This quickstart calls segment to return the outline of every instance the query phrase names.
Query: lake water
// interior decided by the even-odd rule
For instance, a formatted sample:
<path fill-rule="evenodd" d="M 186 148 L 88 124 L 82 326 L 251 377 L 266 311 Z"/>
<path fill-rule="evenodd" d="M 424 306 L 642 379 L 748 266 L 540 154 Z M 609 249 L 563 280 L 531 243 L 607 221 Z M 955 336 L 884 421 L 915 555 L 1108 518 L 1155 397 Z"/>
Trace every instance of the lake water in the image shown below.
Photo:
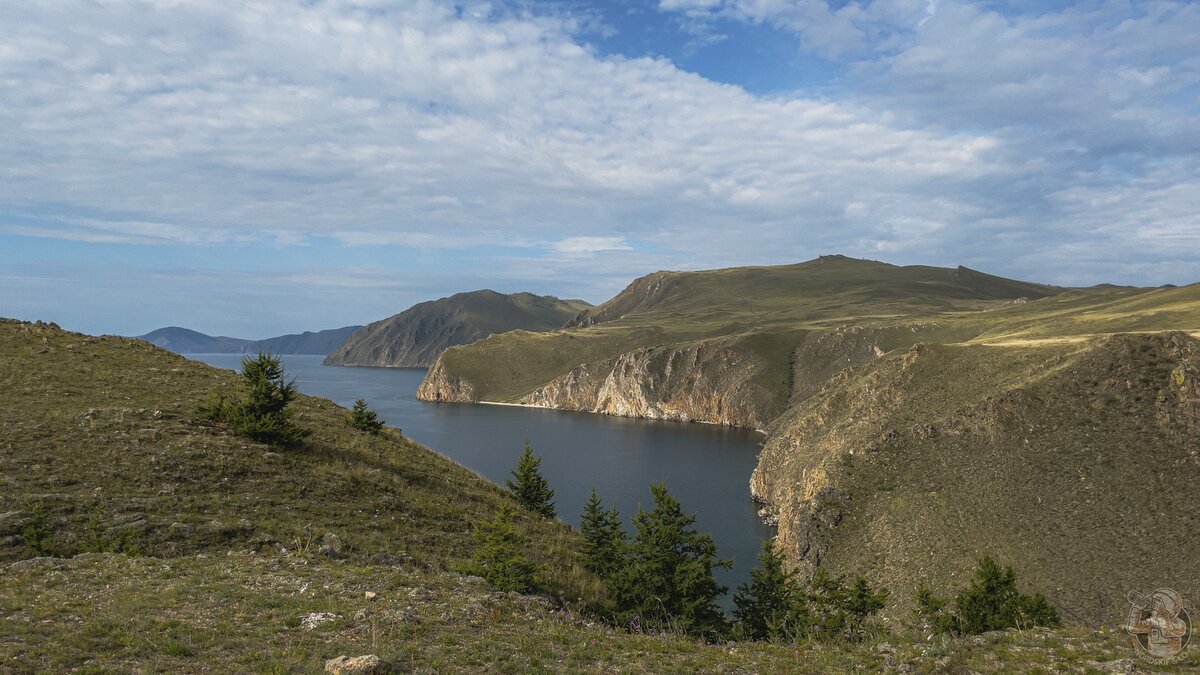
<path fill-rule="evenodd" d="M 642 420 L 570 412 L 507 406 L 421 402 L 414 395 L 425 374 L 425 369 L 321 366 L 322 356 L 283 356 L 285 370 L 303 393 L 326 398 L 348 408 L 360 397 L 389 425 L 401 428 L 404 435 L 468 467 L 500 485 L 509 478 L 527 438 L 542 458 L 542 471 L 553 489 L 559 518 L 575 526 L 592 487 L 607 505 L 616 504 L 627 526 L 639 506 L 648 510 L 654 506 L 648 487 L 654 481 L 664 480 L 686 512 L 697 514 L 697 529 L 712 534 L 721 557 L 734 559 L 733 570 L 716 572 L 718 580 L 732 589 L 722 603 L 728 610 L 733 589 L 748 580 L 763 539 L 774 535 L 773 529 L 759 522 L 749 492 L 748 483 L 763 436 L 754 432 L 711 425 Z M 197 355 L 188 356 L 222 368 L 240 369 L 241 354 Z"/>

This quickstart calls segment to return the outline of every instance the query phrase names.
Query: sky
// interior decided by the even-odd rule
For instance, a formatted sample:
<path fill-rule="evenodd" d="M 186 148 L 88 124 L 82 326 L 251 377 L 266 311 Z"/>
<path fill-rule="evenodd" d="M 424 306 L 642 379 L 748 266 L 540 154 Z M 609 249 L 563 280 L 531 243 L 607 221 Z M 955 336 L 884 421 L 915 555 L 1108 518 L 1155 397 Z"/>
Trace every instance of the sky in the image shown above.
<path fill-rule="evenodd" d="M 379 320 L 424 300 L 481 288 L 603 301 L 643 274 L 661 270 L 793 263 L 833 252 L 901 264 L 964 265 L 994 274 L 1062 285 L 1190 283 L 1200 281 L 1200 3 L 1108 0 L 1074 2 L 914 0 L 507 0 L 468 2 L 426 0 L 39 0 L 0 7 L 0 316 L 53 321 L 84 332 L 138 335 L 167 324 L 252 339 Z"/>

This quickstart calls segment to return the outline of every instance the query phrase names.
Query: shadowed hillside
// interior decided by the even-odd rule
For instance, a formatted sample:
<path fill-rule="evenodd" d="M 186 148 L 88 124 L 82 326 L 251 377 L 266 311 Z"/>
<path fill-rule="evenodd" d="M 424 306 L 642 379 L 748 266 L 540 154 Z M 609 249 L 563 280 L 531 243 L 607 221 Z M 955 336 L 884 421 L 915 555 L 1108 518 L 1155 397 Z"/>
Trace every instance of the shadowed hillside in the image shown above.
<path fill-rule="evenodd" d="M 260 340 L 250 340 L 226 337 L 212 337 L 187 328 L 173 327 L 160 328 L 138 338 L 179 354 L 198 353 L 252 353 L 261 352 L 275 354 L 326 355 L 342 344 L 347 338 L 361 327 L 356 325 L 342 328 L 286 335 Z"/>
<path fill-rule="evenodd" d="M 326 358 L 325 365 L 408 367 L 429 367 L 447 347 L 472 343 L 493 334 L 515 330 L 544 331 L 560 327 L 572 316 L 591 305 L 579 300 L 561 300 L 552 296 L 538 296 L 527 293 L 505 295 L 488 290 L 480 290 L 422 303 L 387 319 L 369 324 L 353 334 L 342 346 Z"/>

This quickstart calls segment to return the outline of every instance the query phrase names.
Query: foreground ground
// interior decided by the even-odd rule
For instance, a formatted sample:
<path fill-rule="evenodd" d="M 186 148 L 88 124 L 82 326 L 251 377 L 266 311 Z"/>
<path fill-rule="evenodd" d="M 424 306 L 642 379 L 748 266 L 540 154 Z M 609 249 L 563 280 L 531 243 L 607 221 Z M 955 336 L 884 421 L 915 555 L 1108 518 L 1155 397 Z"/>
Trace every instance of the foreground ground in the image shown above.
<path fill-rule="evenodd" d="M 743 673 L 879 671 L 912 672 L 1129 672 L 1140 665 L 1117 630 L 1011 631 L 958 640 L 924 640 L 898 635 L 857 645 L 773 645 L 758 643 L 703 644 L 681 636 L 630 635 L 540 597 L 493 592 L 479 578 L 378 565 L 363 566 L 300 553 L 267 556 L 233 552 L 168 559 L 87 553 L 72 559 L 36 559 L 17 563 L 0 572 L 0 670 L 7 672 L 315 672 L 337 655 L 377 654 L 397 672 L 739 672 Z M 1182 672 L 1200 667 L 1195 656 L 1171 669 Z"/>

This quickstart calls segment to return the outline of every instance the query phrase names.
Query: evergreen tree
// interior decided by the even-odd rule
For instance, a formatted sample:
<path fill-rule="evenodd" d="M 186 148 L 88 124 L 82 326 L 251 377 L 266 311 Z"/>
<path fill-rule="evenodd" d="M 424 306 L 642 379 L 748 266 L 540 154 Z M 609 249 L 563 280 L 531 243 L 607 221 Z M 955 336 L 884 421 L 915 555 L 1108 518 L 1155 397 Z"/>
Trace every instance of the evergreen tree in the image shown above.
<path fill-rule="evenodd" d="M 368 408 L 365 400 L 360 398 L 356 400 L 351 413 L 349 423 L 353 428 L 375 434 L 379 433 L 384 425 L 384 421 L 379 420 L 376 412 Z"/>
<path fill-rule="evenodd" d="M 547 518 L 554 518 L 556 514 L 554 504 L 552 500 L 554 493 L 540 471 L 541 458 L 533 455 L 532 445 L 527 439 L 521 458 L 512 473 L 514 480 L 506 481 L 506 486 L 514 498 L 523 506 Z"/>
<path fill-rule="evenodd" d="M 499 590 L 524 592 L 532 589 L 534 582 L 534 565 L 525 558 L 522 552 L 526 543 L 524 537 L 515 528 L 515 511 L 507 504 L 503 504 L 494 519 L 477 525 L 473 533 L 477 546 L 472 571 L 485 579 Z"/>
<path fill-rule="evenodd" d="M 582 550 L 584 567 L 606 580 L 620 565 L 626 542 L 626 538 L 618 512 L 615 507 L 605 510 L 593 487 L 588 501 L 585 505 L 580 524 L 580 530 L 584 539 Z"/>
<path fill-rule="evenodd" d="M 865 636 L 868 620 L 882 609 L 885 605 L 889 595 L 888 588 L 882 588 L 877 591 L 873 590 L 865 578 L 861 576 L 857 576 L 852 586 L 848 589 L 847 594 L 846 610 L 848 615 L 847 628 L 847 638 L 853 641 L 861 640 Z"/>
<path fill-rule="evenodd" d="M 282 446 L 295 444 L 310 433 L 297 427 L 291 421 L 291 412 L 287 407 L 297 394 L 294 381 L 286 379 L 280 357 L 260 353 L 256 356 L 243 356 L 241 373 L 243 378 L 244 394 L 239 400 L 231 402 L 222 397 L 213 398 L 205 405 L 205 411 L 211 418 L 220 420 L 228 424 L 234 433 L 259 441 Z"/>
<path fill-rule="evenodd" d="M 1032 596 L 1021 595 L 1017 589 L 1015 573 L 1010 565 L 1002 567 L 986 554 L 979 562 L 975 575 L 968 587 L 958 593 L 955 599 L 957 622 L 962 633 L 974 634 L 1014 627 L 1037 625 L 1056 626 L 1061 623 L 1057 612 L 1040 593 Z"/>
<path fill-rule="evenodd" d="M 738 620 L 745 635 L 753 639 L 764 640 L 793 640 L 803 637 L 807 632 L 811 621 L 804 592 L 796 576 L 795 570 L 785 571 L 783 557 L 775 548 L 772 541 L 768 539 L 763 542 L 762 550 L 758 558 L 761 567 L 752 570 L 750 583 L 741 585 L 734 597 L 734 617 Z"/>
<path fill-rule="evenodd" d="M 949 598 L 937 597 L 925 581 L 920 581 L 916 589 L 915 598 L 916 605 L 914 613 L 919 628 L 931 635 L 950 634 L 954 632 L 956 621 L 954 614 L 947 609 Z"/>
<path fill-rule="evenodd" d="M 628 546 L 623 565 L 609 578 L 608 589 L 620 611 L 640 617 L 643 624 L 712 636 L 722 634 L 727 627 L 727 620 L 714 600 L 727 590 L 714 579 L 713 568 L 730 568 L 731 561 L 718 559 L 716 546 L 710 535 L 697 533 L 694 528 L 695 516 L 683 514 L 679 503 L 661 482 L 651 485 L 655 506 L 651 513 L 639 509 L 634 519 L 636 534 Z"/>
<path fill-rule="evenodd" d="M 824 639 L 843 639 L 857 641 L 864 637 L 869 619 L 884 607 L 889 593 L 887 589 L 873 590 L 865 578 L 860 576 L 848 587 L 844 576 L 831 576 L 822 568 L 818 568 L 810 582 L 809 598 L 812 604 L 814 635 Z"/>

